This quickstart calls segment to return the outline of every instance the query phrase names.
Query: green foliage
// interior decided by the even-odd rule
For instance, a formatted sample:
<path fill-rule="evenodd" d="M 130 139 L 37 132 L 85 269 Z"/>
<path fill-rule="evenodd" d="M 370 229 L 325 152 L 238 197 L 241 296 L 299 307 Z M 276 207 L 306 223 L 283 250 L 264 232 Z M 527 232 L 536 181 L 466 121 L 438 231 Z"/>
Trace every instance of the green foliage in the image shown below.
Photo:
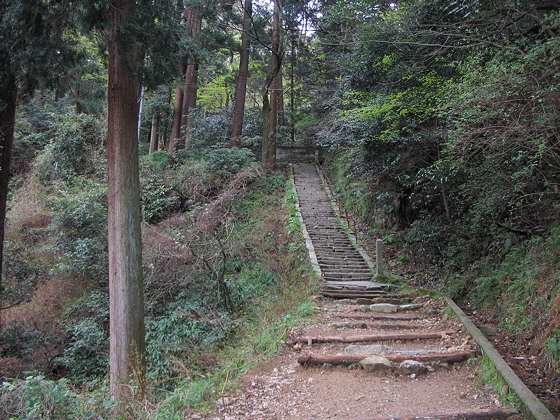
<path fill-rule="evenodd" d="M 0 388 L 0 417 L 4 418 L 33 419 L 61 419 L 70 418 L 91 419 L 100 417 L 107 418 L 114 407 L 108 393 L 90 394 L 87 400 L 75 391 L 67 379 L 63 378 L 57 381 L 50 381 L 40 375 L 35 376 L 28 376 L 23 380 L 15 380 L 11 382 L 3 382 Z"/>
<path fill-rule="evenodd" d="M 0 357 L 4 358 L 9 357 L 24 359 L 28 362 L 32 361 L 34 354 L 45 342 L 45 337 L 38 331 L 23 324 L 15 322 L 13 322 L 7 325 L 4 325 L 0 331 Z"/>
<path fill-rule="evenodd" d="M 160 221 L 166 216 L 179 210 L 181 204 L 180 201 L 180 197 L 172 195 L 172 190 L 156 177 L 150 177 L 143 183 L 142 190 L 142 202 L 144 206 L 144 217 L 147 223 L 155 223 Z"/>
<path fill-rule="evenodd" d="M 156 152 L 146 155 L 143 158 L 152 164 L 158 169 L 163 171 L 166 167 L 169 161 L 169 154 L 165 151 L 156 151 Z"/>
<path fill-rule="evenodd" d="M 57 247 L 60 251 L 58 267 L 62 272 L 71 272 L 93 280 L 98 284 L 105 284 L 108 278 L 107 265 L 108 258 L 106 225 L 107 217 L 107 195 L 106 185 L 93 182 L 80 178 L 75 178 L 73 186 L 67 186 L 60 197 L 56 198 L 53 204 L 53 214 L 52 229 L 57 238 Z"/>
<path fill-rule="evenodd" d="M 241 272 L 236 277 L 234 285 L 235 285 L 233 298 L 241 304 L 243 304 L 248 307 L 247 310 L 253 310 L 252 305 L 247 305 L 247 303 L 255 303 L 255 299 L 257 296 L 262 297 L 274 293 L 275 287 L 279 280 L 278 276 L 274 273 L 261 266 L 258 262 L 255 264 L 242 266 Z"/>
<path fill-rule="evenodd" d="M 255 163 L 255 157 L 251 150 L 244 148 L 223 148 L 210 151 L 210 152 L 206 159 L 208 163 L 208 171 L 224 178 L 228 178 L 235 174 L 248 169 L 250 165 Z"/>
<path fill-rule="evenodd" d="M 198 111 L 193 111 L 189 116 L 192 120 L 193 125 L 189 139 L 189 148 L 194 157 L 199 158 L 204 158 L 207 148 L 221 148 L 226 147 L 229 142 L 228 135 L 231 128 L 231 120 L 222 110 L 210 112 L 205 115 Z"/>
<path fill-rule="evenodd" d="M 78 384 L 82 385 L 90 381 L 95 381 L 107 373 L 109 357 L 109 301 L 107 292 L 95 291 L 86 295 L 79 300 L 68 310 L 64 321 L 66 338 L 66 345 L 62 355 L 57 361 L 62 367 L 68 371 L 68 377 Z"/>
<path fill-rule="evenodd" d="M 0 308 L 6 308 L 26 301 L 30 299 L 35 288 L 45 280 L 46 274 L 41 266 L 27 255 L 27 244 L 13 244 L 5 241 L 4 245 L 3 284 Z"/>
<path fill-rule="evenodd" d="M 53 164 L 57 173 L 65 179 L 69 179 L 79 174 L 84 175 L 91 173 L 93 168 L 91 157 L 93 154 L 93 149 L 101 145 L 100 137 L 101 133 L 98 120 L 93 115 L 79 114 L 71 112 L 63 114 L 62 119 L 55 124 L 55 134 L 51 143 Z"/>
<path fill-rule="evenodd" d="M 556 328 L 558 329 L 554 329 L 546 341 L 545 354 L 550 364 L 556 366 L 556 372 L 560 374 L 560 329 Z"/>
<path fill-rule="evenodd" d="M 222 342 L 227 335 L 232 324 L 226 314 L 210 311 L 208 307 L 203 317 L 194 299 L 186 302 L 176 301 L 163 316 L 148 319 L 146 325 L 146 341 L 148 357 L 148 367 L 149 376 L 155 379 L 166 378 L 167 381 L 179 377 L 181 373 L 181 364 L 189 363 L 193 366 L 197 364 L 196 356 L 202 351 L 211 351 L 213 347 Z M 182 361 L 177 365 L 176 360 Z"/>
<path fill-rule="evenodd" d="M 69 343 L 64 350 L 61 360 L 62 364 L 68 369 L 69 377 L 74 381 L 80 384 L 95 380 L 105 375 L 108 369 L 109 358 L 108 356 L 109 346 L 107 334 L 93 318 L 86 318 L 81 320 L 74 326 L 68 330 L 69 338 Z"/>

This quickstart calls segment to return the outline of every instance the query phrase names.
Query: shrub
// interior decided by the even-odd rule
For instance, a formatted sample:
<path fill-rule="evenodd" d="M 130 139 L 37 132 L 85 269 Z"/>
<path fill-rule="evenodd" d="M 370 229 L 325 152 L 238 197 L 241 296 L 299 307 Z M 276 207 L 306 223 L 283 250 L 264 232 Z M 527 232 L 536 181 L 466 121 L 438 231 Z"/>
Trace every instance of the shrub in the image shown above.
<path fill-rule="evenodd" d="M 227 335 L 231 322 L 226 314 L 213 311 L 208 307 L 201 307 L 200 303 L 193 300 L 187 301 L 177 301 L 164 316 L 147 320 L 146 325 L 147 332 L 146 337 L 147 352 L 148 356 L 149 375 L 154 378 L 164 377 L 167 379 L 176 378 L 181 370 L 181 365 L 173 362 L 174 358 L 186 359 L 192 362 L 201 362 L 196 360 L 195 354 L 188 354 L 208 351 L 210 347 L 214 346 L 221 342 Z"/>
<path fill-rule="evenodd" d="M 225 147 L 229 142 L 228 136 L 231 128 L 231 123 L 230 116 L 220 110 L 210 112 L 204 115 L 198 110 L 191 110 L 189 116 L 192 120 L 193 125 L 190 133 L 189 142 L 189 149 L 199 153 L 198 157 L 203 157 L 204 149 L 212 147 Z"/>
<path fill-rule="evenodd" d="M 278 276 L 260 265 L 259 263 L 248 265 L 243 265 L 242 270 L 238 275 L 234 283 L 235 283 L 233 298 L 238 302 L 239 306 L 244 306 L 249 302 L 254 305 L 253 297 L 260 296 L 269 293 L 273 293 L 274 287 L 279 280 Z"/>
<path fill-rule="evenodd" d="M 160 170 L 164 170 L 167 165 L 169 161 L 169 154 L 165 151 L 157 151 L 155 152 L 150 154 L 144 155 L 143 159 L 149 162 L 158 169 Z"/>
<path fill-rule="evenodd" d="M 179 197 L 175 195 L 172 195 L 172 190 L 168 187 L 159 179 L 155 177 L 150 177 L 143 183 L 142 190 L 142 200 L 144 207 L 144 217 L 146 222 L 151 223 L 155 223 L 161 220 L 168 215 L 179 210 L 181 206 L 181 201 Z"/>
<path fill-rule="evenodd" d="M 43 338 L 40 332 L 23 324 L 15 322 L 13 322 L 8 325 L 4 325 L 0 332 L 0 357 L 10 357 L 19 358 L 30 361 L 34 351 L 42 344 Z"/>
<path fill-rule="evenodd" d="M 101 284 L 105 283 L 108 277 L 107 266 L 108 256 L 106 223 L 107 225 L 107 210 L 106 185 L 92 183 L 86 180 L 77 178 L 74 186 L 67 188 L 62 197 L 57 198 L 53 205 L 53 217 L 52 228 L 57 238 L 57 247 L 60 251 L 58 268 L 65 272 L 72 272 L 94 280 Z"/>
<path fill-rule="evenodd" d="M 67 344 L 62 355 L 58 361 L 69 373 L 70 378 L 80 384 L 98 379 L 106 374 L 109 358 L 109 343 L 108 339 L 109 329 L 109 302 L 107 292 L 95 291 L 84 296 L 68 310 L 64 324 L 66 328 L 66 338 Z"/>
<path fill-rule="evenodd" d="M 6 307 L 18 304 L 31 298 L 33 292 L 39 284 L 45 280 L 45 274 L 41 267 L 31 261 L 27 253 L 27 249 L 22 245 L 18 246 L 6 241 L 4 247 L 4 263 L 3 270 L 4 278 L 2 294 L 2 306 Z"/>
<path fill-rule="evenodd" d="M 78 174 L 87 174 L 92 171 L 91 158 L 94 147 L 101 143 L 99 139 L 100 135 L 99 121 L 93 115 L 78 114 L 74 112 L 70 112 L 63 115 L 62 119 L 55 124 L 56 134 L 52 141 L 51 146 L 53 154 L 53 162 L 58 174 L 67 179 L 71 178 Z"/>
<path fill-rule="evenodd" d="M 250 164 L 255 162 L 255 156 L 249 149 L 243 148 L 222 148 L 220 149 L 212 150 L 207 158 L 209 172 L 225 178 L 229 178 L 235 174 L 248 169 Z"/>
<path fill-rule="evenodd" d="M 40 375 L 27 377 L 23 380 L 16 380 L 12 382 L 3 382 L 0 386 L 0 418 L 37 419 L 96 418 L 109 418 L 113 407 L 108 394 L 99 393 L 97 394 L 89 393 L 87 401 L 80 395 L 73 390 L 68 380 L 63 378 L 57 381 L 50 381 Z"/>
<path fill-rule="evenodd" d="M 81 384 L 90 381 L 98 379 L 106 374 L 108 368 L 109 360 L 108 354 L 109 350 L 109 341 L 106 333 L 94 319 L 87 318 L 80 321 L 68 330 L 70 342 L 66 347 L 61 360 L 63 364 L 68 370 L 71 378 Z"/>

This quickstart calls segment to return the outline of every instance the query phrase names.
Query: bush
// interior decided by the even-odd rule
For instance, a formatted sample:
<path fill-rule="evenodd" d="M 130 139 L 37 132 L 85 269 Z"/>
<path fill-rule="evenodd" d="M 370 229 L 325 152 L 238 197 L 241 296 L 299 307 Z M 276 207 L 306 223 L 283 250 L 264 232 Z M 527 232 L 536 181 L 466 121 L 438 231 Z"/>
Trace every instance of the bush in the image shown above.
<path fill-rule="evenodd" d="M 193 125 L 191 131 L 189 139 L 189 149 L 198 154 L 198 157 L 203 157 L 205 149 L 213 147 L 225 147 L 229 142 L 229 132 L 231 128 L 231 117 L 221 110 L 209 112 L 205 116 L 198 110 L 191 110 L 189 116 L 192 120 Z"/>
<path fill-rule="evenodd" d="M 0 358 L 9 357 L 24 359 L 28 362 L 32 361 L 33 353 L 42 345 L 44 338 L 40 332 L 23 324 L 15 322 L 6 325 L 0 331 Z"/>
<path fill-rule="evenodd" d="M 73 187 L 68 186 L 63 196 L 58 198 L 53 204 L 53 217 L 52 228 L 57 238 L 57 248 L 60 250 L 58 268 L 65 272 L 71 272 L 93 280 L 100 284 L 106 283 L 108 276 L 107 266 L 108 262 L 107 235 L 107 194 L 106 185 L 92 183 L 86 180 L 77 178 Z"/>
<path fill-rule="evenodd" d="M 177 358 L 186 363 L 186 359 L 191 362 L 201 362 L 196 360 L 195 353 L 205 352 L 222 341 L 227 335 L 231 321 L 225 313 L 212 311 L 209 307 L 203 308 L 199 303 L 189 299 L 189 301 L 178 301 L 170 307 L 168 312 L 163 316 L 147 320 L 146 325 L 147 332 L 146 341 L 148 358 L 149 374 L 152 378 L 164 378 L 168 380 L 177 377 L 181 371 L 181 364 L 174 364 L 173 358 Z"/>
<path fill-rule="evenodd" d="M 106 292 L 94 291 L 80 299 L 68 310 L 64 324 L 66 328 L 66 336 L 67 344 L 62 355 L 57 361 L 69 372 L 69 377 L 80 384 L 98 379 L 106 374 L 109 360 L 109 300 Z"/>
<path fill-rule="evenodd" d="M 206 159 L 208 163 L 208 169 L 211 173 L 224 178 L 228 178 L 242 171 L 249 169 L 250 165 L 255 162 L 255 156 L 249 149 L 243 148 L 222 148 L 213 150 L 210 152 Z"/>
<path fill-rule="evenodd" d="M 73 390 L 67 379 L 61 379 L 57 381 L 46 380 L 42 375 L 25 377 L 25 380 L 16 380 L 12 382 L 3 382 L 0 386 L 0 417 L 14 419 L 39 419 L 96 418 L 109 418 L 113 407 L 108 394 L 97 394 L 89 393 L 87 401 L 80 395 Z"/>
<path fill-rule="evenodd" d="M 238 302 L 238 306 L 245 306 L 247 303 L 254 304 L 253 298 L 264 295 L 268 293 L 274 293 L 274 286 L 278 283 L 279 279 L 278 276 L 260 265 L 259 263 L 248 265 L 243 265 L 242 270 L 237 276 L 236 280 L 230 283 L 234 283 L 233 292 L 233 299 Z"/>
<path fill-rule="evenodd" d="M 40 266 L 30 260 L 30 256 L 25 245 L 21 245 L 17 246 L 9 242 L 5 242 L 4 247 L 4 259 L 3 272 L 4 278 L 2 294 L 2 306 L 6 306 L 15 305 L 30 299 L 34 291 L 38 285 L 45 281 L 45 274 Z"/>
<path fill-rule="evenodd" d="M 100 131 L 99 122 L 93 115 L 78 114 L 74 112 L 70 112 L 63 115 L 62 119 L 55 125 L 56 133 L 50 146 L 53 153 L 53 163 L 59 175 L 64 178 L 69 179 L 79 174 L 87 174 L 92 172 L 92 162 L 91 158 L 95 147 L 100 145 L 101 129 Z"/>
<path fill-rule="evenodd" d="M 165 151 L 157 151 L 155 152 L 150 154 L 144 155 L 143 159 L 149 162 L 158 169 L 163 171 L 166 167 L 169 161 L 169 154 Z"/>
<path fill-rule="evenodd" d="M 106 333 L 94 319 L 90 318 L 86 318 L 77 323 L 76 325 L 68 330 L 70 342 L 65 349 L 61 360 L 63 364 L 68 370 L 71 378 L 81 384 L 98 379 L 107 373 L 109 362 L 109 341 Z"/>
<path fill-rule="evenodd" d="M 181 202 L 180 197 L 173 195 L 173 191 L 162 182 L 159 178 L 154 177 L 150 177 L 143 183 L 142 190 L 142 200 L 144 208 L 144 218 L 147 223 L 155 223 L 160 221 L 165 217 L 179 210 L 181 206 Z"/>

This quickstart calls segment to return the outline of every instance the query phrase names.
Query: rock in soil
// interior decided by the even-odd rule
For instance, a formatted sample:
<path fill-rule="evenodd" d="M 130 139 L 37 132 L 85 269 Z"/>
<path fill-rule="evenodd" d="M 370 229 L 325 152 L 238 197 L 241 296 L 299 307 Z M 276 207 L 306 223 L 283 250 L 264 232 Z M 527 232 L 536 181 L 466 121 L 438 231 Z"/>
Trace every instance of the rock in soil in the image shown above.
<path fill-rule="evenodd" d="M 414 374 L 416 376 L 426 373 L 428 369 L 425 365 L 420 362 L 412 360 L 405 360 L 399 365 L 398 372 L 402 375 L 410 375 Z"/>
<path fill-rule="evenodd" d="M 387 359 L 383 357 L 375 356 L 371 356 L 361 360 L 360 364 L 366 372 L 371 373 L 384 375 L 382 374 L 392 373 L 392 363 Z"/>

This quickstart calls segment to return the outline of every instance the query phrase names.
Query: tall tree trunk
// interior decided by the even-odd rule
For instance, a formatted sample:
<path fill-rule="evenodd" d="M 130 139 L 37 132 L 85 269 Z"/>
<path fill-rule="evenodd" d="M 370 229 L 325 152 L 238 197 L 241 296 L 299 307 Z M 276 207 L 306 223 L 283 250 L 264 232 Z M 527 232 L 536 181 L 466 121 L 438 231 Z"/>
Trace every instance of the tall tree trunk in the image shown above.
<path fill-rule="evenodd" d="M 277 79 L 278 99 L 278 126 L 285 126 L 285 116 L 283 88 L 283 77 L 282 68 L 281 66 L 277 75 Z"/>
<path fill-rule="evenodd" d="M 252 5 L 252 0 L 245 0 L 244 5 L 244 17 L 242 31 L 242 41 L 240 57 L 239 73 L 236 87 L 234 108 L 233 115 L 233 124 L 230 139 L 230 147 L 238 147 L 240 143 L 239 139 L 242 135 L 246 94 L 246 89 L 248 77 L 250 39 L 249 38 L 249 33 L 251 29 Z"/>
<path fill-rule="evenodd" d="M 282 22 L 281 13 L 282 9 L 281 0 L 274 0 L 275 5 L 274 10 L 273 29 L 271 51 L 271 64 L 270 101 L 270 111 L 268 117 L 268 127 L 267 144 L 265 148 L 263 144 L 263 150 L 266 150 L 266 157 L 263 163 L 264 167 L 268 169 L 276 167 L 276 148 L 277 116 L 278 112 L 279 82 L 278 74 L 281 66 L 281 60 L 279 52 L 280 42 L 281 20 Z"/>
<path fill-rule="evenodd" d="M 144 98 L 145 91 L 145 87 L 143 83 L 141 83 L 139 89 L 140 89 L 139 102 L 139 106 L 137 124 L 137 140 L 140 141 L 140 136 L 142 117 Z"/>
<path fill-rule="evenodd" d="M 183 100 L 183 112 L 181 124 L 181 129 L 185 143 L 182 145 L 186 146 L 192 125 L 192 118 L 189 118 L 191 111 L 196 108 L 198 85 L 198 71 L 199 63 L 193 60 L 194 61 L 187 66 L 186 77 L 186 93 Z"/>
<path fill-rule="evenodd" d="M 291 38 L 291 55 L 290 59 L 291 63 L 290 70 L 290 137 L 293 144 L 295 141 L 295 79 L 294 74 L 296 58 L 295 56 L 296 52 L 295 45 L 296 38 L 294 34 L 295 32 L 295 28 Z"/>
<path fill-rule="evenodd" d="M 266 167 L 269 157 L 269 150 L 270 146 L 269 135 L 269 128 L 270 108 L 270 104 L 268 96 L 268 92 L 266 89 L 263 95 L 263 109 L 262 114 L 263 126 L 262 133 L 263 141 L 262 139 L 261 162 L 263 167 Z"/>
<path fill-rule="evenodd" d="M 151 154 L 158 150 L 158 123 L 159 119 L 157 115 L 157 112 L 154 111 L 153 113 L 151 129 L 150 142 L 149 150 L 149 154 Z"/>
<path fill-rule="evenodd" d="M 181 122 L 181 130 L 184 135 L 185 143 L 185 147 L 192 127 L 192 118 L 188 118 L 192 109 L 196 108 L 198 85 L 198 73 L 199 65 L 197 57 L 191 57 L 187 66 L 185 77 L 186 86 L 185 93 L 183 100 L 183 106 Z M 202 20 L 196 16 L 197 12 L 196 9 L 189 7 L 191 16 L 190 21 L 190 27 L 188 30 L 188 36 L 192 39 L 196 38 L 196 37 L 201 30 Z"/>
<path fill-rule="evenodd" d="M 134 12 L 135 0 L 112 0 L 110 14 L 111 26 L 109 38 L 108 141 L 108 226 L 110 317 L 110 372 L 111 394 L 115 401 L 122 402 L 131 396 L 131 389 L 129 385 L 133 376 L 143 384 L 145 359 L 144 309 L 141 252 L 141 220 L 138 163 L 138 147 L 136 127 L 138 112 L 137 93 L 138 81 L 131 70 L 138 62 L 138 55 L 133 46 L 122 44 L 118 38 L 119 29 L 125 25 L 130 15 Z"/>
<path fill-rule="evenodd" d="M 171 159 L 177 148 L 177 142 L 180 137 L 181 121 L 182 115 L 183 99 L 184 93 L 182 89 L 182 80 L 180 79 L 176 87 L 175 94 L 174 111 L 172 120 L 171 133 L 169 137 L 168 148 L 168 152 Z M 179 70 L 181 75 L 185 75 L 186 67 L 187 66 L 181 65 Z"/>
<path fill-rule="evenodd" d="M 3 76 L 7 79 L 4 90 L 0 90 L 0 189 L 0 309 L 2 305 L 2 296 L 3 256 L 4 242 L 5 220 L 7 204 L 8 188 L 10 173 L 12 147 L 14 135 L 17 97 L 17 86 L 15 77 L 10 74 Z"/>

